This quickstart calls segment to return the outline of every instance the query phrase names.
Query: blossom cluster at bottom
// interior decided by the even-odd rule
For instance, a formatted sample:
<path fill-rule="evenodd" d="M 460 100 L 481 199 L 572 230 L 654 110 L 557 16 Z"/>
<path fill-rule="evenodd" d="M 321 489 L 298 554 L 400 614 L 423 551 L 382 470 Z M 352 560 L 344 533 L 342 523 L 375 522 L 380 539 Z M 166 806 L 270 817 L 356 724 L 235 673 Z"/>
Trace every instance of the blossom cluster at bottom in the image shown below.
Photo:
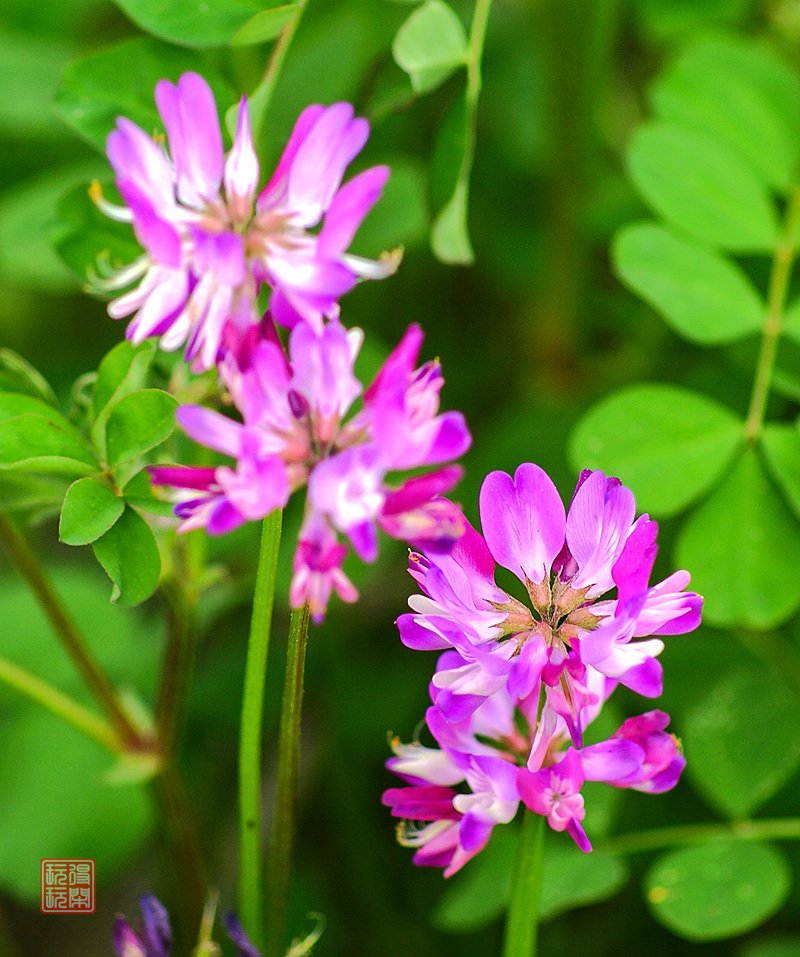
<path fill-rule="evenodd" d="M 393 742 L 394 757 L 386 764 L 407 786 L 386 790 L 382 800 L 401 821 L 397 830 L 400 843 L 416 848 L 416 864 L 441 867 L 449 877 L 486 845 L 494 825 L 512 821 L 521 801 L 557 831 L 567 831 L 581 850 L 592 850 L 582 824 L 585 812 L 581 789 L 585 781 L 602 781 L 616 787 L 655 793 L 673 788 L 686 764 L 678 740 L 666 731 L 670 717 L 658 709 L 627 720 L 606 741 L 585 745 L 584 732 L 619 683 L 650 699 L 661 694 L 662 670 L 657 658 L 664 646 L 661 636 L 690 632 L 699 624 L 702 598 L 684 590 L 690 578 L 683 570 L 652 586 L 648 583 L 656 552 L 656 524 L 645 515 L 636 518 L 632 492 L 600 471 L 582 472 L 568 515 L 551 480 L 537 465 L 525 464 L 512 477 L 500 471 L 489 474 L 481 490 L 480 509 L 485 539 L 470 525 L 449 555 L 410 554 L 410 573 L 423 591 L 408 601 L 412 611 L 397 620 L 402 640 L 410 648 L 442 651 L 431 684 L 426 724 L 438 747 Z M 495 562 L 515 573 L 527 592 L 528 604 L 510 595 L 495 584 Z"/>
<path fill-rule="evenodd" d="M 143 895 L 140 899 L 142 919 L 139 931 L 135 930 L 124 916 L 117 915 L 114 933 L 114 946 L 118 957 L 171 957 L 173 937 L 168 912 L 154 895 Z M 229 937 L 236 948 L 236 957 L 261 957 L 260 953 L 252 943 L 234 913 L 230 912 L 223 919 Z M 321 931 L 321 925 L 303 940 L 293 943 L 285 957 L 304 957 L 309 954 Z M 192 953 L 196 957 L 212 957 L 221 951 L 213 941 L 203 940 Z"/>

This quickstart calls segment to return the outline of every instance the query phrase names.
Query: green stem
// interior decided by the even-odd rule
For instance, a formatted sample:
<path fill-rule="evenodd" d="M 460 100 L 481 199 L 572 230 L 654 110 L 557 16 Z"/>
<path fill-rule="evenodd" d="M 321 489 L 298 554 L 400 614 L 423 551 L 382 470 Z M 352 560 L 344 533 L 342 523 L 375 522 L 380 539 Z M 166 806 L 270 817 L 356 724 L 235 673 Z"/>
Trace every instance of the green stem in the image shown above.
<path fill-rule="evenodd" d="M 535 957 L 537 946 L 537 935 L 543 868 L 543 839 L 545 818 L 526 809 L 524 813 L 523 824 L 512 877 L 511 894 L 507 917 L 503 957 Z"/>
<path fill-rule="evenodd" d="M 747 840 L 780 839 L 800 840 L 800 818 L 778 818 L 749 821 L 688 825 L 660 828 L 611 838 L 598 844 L 598 848 L 617 853 L 630 853 L 650 851 L 672 846 L 702 843 L 708 840 L 727 837 Z"/>
<path fill-rule="evenodd" d="M 207 880 L 193 811 L 183 783 L 173 762 L 167 759 L 153 783 L 170 859 L 175 872 L 172 886 L 180 888 L 175 903 L 179 934 L 185 951 L 197 940 L 207 893 Z"/>
<path fill-rule="evenodd" d="M 797 252 L 797 234 L 800 227 L 800 187 L 795 187 L 790 194 L 785 216 L 781 238 L 775 251 L 768 289 L 767 310 L 760 353 L 758 359 L 750 405 L 745 427 L 746 438 L 753 443 L 762 431 L 766 404 L 768 398 L 782 325 L 785 300 L 793 263 Z"/>
<path fill-rule="evenodd" d="M 114 755 L 121 755 L 124 750 L 122 743 L 109 724 L 79 703 L 56 688 L 27 671 L 0 657 L 0 680 L 24 694 L 79 731 L 95 741 Z"/>
<path fill-rule="evenodd" d="M 273 48 L 262 80 L 248 101 L 253 127 L 253 139 L 258 140 L 261 128 L 269 106 L 275 86 L 288 51 L 307 4 L 307 0 L 297 0 L 297 10 L 295 15 L 283 28 Z"/>
<path fill-rule="evenodd" d="M 285 952 L 286 920 L 294 838 L 298 782 L 303 684 L 309 617 L 308 605 L 304 603 L 303 607 L 292 612 L 288 642 L 284 689 L 280 723 L 276 785 L 276 796 L 267 872 L 268 910 L 267 933 L 268 940 L 267 957 L 278 957 Z"/>
<path fill-rule="evenodd" d="M 262 848 L 261 825 L 261 750 L 263 698 L 281 529 L 282 513 L 277 509 L 264 519 L 247 654 L 242 711 L 239 757 L 240 868 L 239 881 L 239 906 L 242 923 L 256 947 L 260 947 L 262 932 L 261 909 L 261 870 Z"/>
<path fill-rule="evenodd" d="M 63 604 L 41 565 L 24 537 L 6 515 L 0 512 L 0 541 L 38 600 L 45 614 L 83 679 L 105 711 L 125 747 L 132 750 L 142 750 L 146 744 L 120 705 L 113 686 L 91 650 L 67 609 Z"/>
<path fill-rule="evenodd" d="M 192 594 L 175 582 L 165 581 L 162 587 L 167 603 L 167 642 L 156 708 L 156 724 L 160 750 L 168 759 L 174 752 L 193 670 L 198 638 L 196 615 L 196 603 Z"/>
<path fill-rule="evenodd" d="M 466 98 L 468 109 L 473 115 L 476 109 L 482 84 L 481 65 L 485 37 L 492 0 L 476 0 L 470 32 L 468 51 Z"/>

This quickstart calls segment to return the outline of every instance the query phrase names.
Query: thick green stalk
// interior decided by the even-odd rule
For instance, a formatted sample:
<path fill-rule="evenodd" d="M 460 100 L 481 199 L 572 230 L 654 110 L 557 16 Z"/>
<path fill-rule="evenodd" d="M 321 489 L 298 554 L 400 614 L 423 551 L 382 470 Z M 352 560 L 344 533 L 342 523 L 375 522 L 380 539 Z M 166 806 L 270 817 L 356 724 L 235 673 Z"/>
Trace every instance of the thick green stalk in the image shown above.
<path fill-rule="evenodd" d="M 114 755 L 121 755 L 124 749 L 122 743 L 109 724 L 81 704 L 46 682 L 3 658 L 0 658 L 0 680 L 24 694 L 85 735 L 94 740 Z"/>
<path fill-rule="evenodd" d="M 261 820 L 261 752 L 263 699 L 281 529 L 282 511 L 276 510 L 264 519 L 247 654 L 240 737 L 239 760 L 240 867 L 239 880 L 239 907 L 242 923 L 256 946 L 260 947 L 262 934 L 261 905 L 261 871 L 262 849 Z"/>
<path fill-rule="evenodd" d="M 512 877 L 511 894 L 507 916 L 503 957 L 535 957 L 537 946 L 537 934 L 542 881 L 544 817 L 526 809 L 524 813 L 522 829 Z"/>
<path fill-rule="evenodd" d="M 306 603 L 301 609 L 292 612 L 288 642 L 284 689 L 280 723 L 275 806 L 267 870 L 268 911 L 267 930 L 267 957 L 278 957 L 285 952 L 286 919 L 294 840 L 295 818 L 297 800 L 303 683 L 309 616 L 308 607 Z"/>
<path fill-rule="evenodd" d="M 755 441 L 761 433 L 767 401 L 771 384 L 783 320 L 785 301 L 793 263 L 797 253 L 797 236 L 800 229 L 800 187 L 796 187 L 790 195 L 784 221 L 782 235 L 775 251 L 768 289 L 767 310 L 760 353 L 758 360 L 749 410 L 745 426 L 745 434 L 748 440 Z"/>
<path fill-rule="evenodd" d="M 45 614 L 84 681 L 106 713 L 125 747 L 134 750 L 142 750 L 145 744 L 140 735 L 120 705 L 114 688 L 53 586 L 26 540 L 7 516 L 0 511 L 0 541 L 40 604 Z"/>

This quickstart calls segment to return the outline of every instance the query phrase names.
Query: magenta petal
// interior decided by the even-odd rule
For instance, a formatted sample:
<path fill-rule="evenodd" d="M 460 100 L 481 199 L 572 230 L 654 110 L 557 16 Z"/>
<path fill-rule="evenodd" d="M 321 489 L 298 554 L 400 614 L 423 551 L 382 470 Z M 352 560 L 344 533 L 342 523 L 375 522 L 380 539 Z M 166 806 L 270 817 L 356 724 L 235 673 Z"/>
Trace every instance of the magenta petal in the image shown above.
<path fill-rule="evenodd" d="M 288 174 L 298 150 L 312 128 L 326 109 L 323 105 L 315 104 L 307 107 L 302 111 L 298 118 L 285 148 L 271 179 L 259 196 L 257 204 L 259 211 L 263 209 L 282 205 L 286 197 L 287 182 Z"/>
<path fill-rule="evenodd" d="M 209 535 L 221 535 L 226 534 L 245 523 L 245 518 L 227 499 L 220 499 L 211 512 L 206 528 Z"/>
<path fill-rule="evenodd" d="M 213 410 L 207 409 L 201 406 L 186 405 L 178 407 L 175 418 L 187 434 L 199 443 L 235 458 L 239 456 L 241 448 L 242 425 Z"/>
<path fill-rule="evenodd" d="M 579 751 L 584 780 L 612 782 L 634 775 L 640 770 L 644 762 L 645 756 L 644 750 L 632 741 L 613 738 L 597 744 L 588 746 Z"/>
<path fill-rule="evenodd" d="M 261 957 L 261 955 L 252 943 L 243 928 L 237 916 L 233 912 L 229 912 L 224 915 L 223 920 L 227 933 L 237 950 L 237 957 Z"/>
<path fill-rule="evenodd" d="M 327 258 L 337 257 L 347 249 L 364 218 L 380 196 L 389 174 L 389 167 L 379 166 L 367 170 L 352 179 L 336 193 L 325 216 L 324 225 L 320 232 L 318 250 L 319 254 Z"/>
<path fill-rule="evenodd" d="M 364 562 L 372 562 L 376 559 L 378 552 L 377 530 L 373 521 L 366 521 L 350 527 L 346 531 L 355 551 Z"/>
<path fill-rule="evenodd" d="M 490 473 L 484 481 L 480 494 L 480 510 L 483 533 L 490 551 L 498 563 L 513 572 L 523 581 L 527 578 L 533 582 L 540 582 L 548 575 L 552 564 L 564 545 L 565 509 L 556 488 L 543 470 L 534 464 L 523 464 L 516 470 L 514 479 L 500 471 Z"/>
<path fill-rule="evenodd" d="M 630 669 L 618 678 L 619 683 L 644 696 L 650 698 L 660 697 L 663 690 L 663 670 L 659 661 L 654 658 L 648 658 L 640 664 Z"/>
<path fill-rule="evenodd" d="M 439 470 L 435 472 L 415 477 L 406 481 L 400 488 L 393 491 L 387 495 L 382 511 L 383 516 L 399 514 L 423 506 L 434 498 L 441 495 L 450 490 L 461 478 L 463 474 L 463 470 L 460 466 L 454 465 Z"/>
<path fill-rule="evenodd" d="M 430 446 L 424 456 L 424 464 L 431 465 L 437 464 L 458 458 L 468 450 L 471 444 L 471 435 L 468 429 L 463 415 L 459 412 L 449 410 L 438 417 L 438 428 Z"/>
<path fill-rule="evenodd" d="M 417 621 L 418 616 L 412 613 L 406 613 L 399 616 L 396 622 L 399 630 L 401 640 L 404 645 L 415 650 L 442 650 L 450 646 L 448 642 L 434 631 L 421 625 Z"/>
<path fill-rule="evenodd" d="M 573 818 L 566 827 L 567 832 L 572 837 L 579 849 L 586 853 L 592 852 L 592 846 L 582 826 L 577 820 Z"/>
<path fill-rule="evenodd" d="M 216 469 L 182 466 L 148 466 L 146 468 L 152 484 L 203 490 L 207 490 L 215 483 Z"/>
<path fill-rule="evenodd" d="M 483 848 L 489 840 L 494 823 L 482 820 L 476 815 L 468 812 L 461 821 L 459 831 L 460 843 L 465 851 L 475 853 Z"/>

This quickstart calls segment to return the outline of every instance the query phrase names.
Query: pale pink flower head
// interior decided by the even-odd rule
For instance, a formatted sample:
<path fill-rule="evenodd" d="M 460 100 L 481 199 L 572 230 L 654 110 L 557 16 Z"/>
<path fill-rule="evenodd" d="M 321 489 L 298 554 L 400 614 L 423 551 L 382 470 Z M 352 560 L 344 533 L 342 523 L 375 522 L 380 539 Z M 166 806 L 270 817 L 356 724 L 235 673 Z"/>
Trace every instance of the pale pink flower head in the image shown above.
<path fill-rule="evenodd" d="M 233 148 L 225 155 L 214 97 L 205 79 L 194 73 L 185 73 L 175 85 L 165 79 L 156 86 L 156 103 L 168 135 L 165 149 L 135 124 L 121 116 L 107 141 L 107 150 L 125 206 L 110 205 L 94 185 L 92 195 L 103 213 L 131 224 L 146 253 L 130 266 L 96 284 L 103 289 L 118 290 L 138 283 L 108 305 L 114 319 L 133 315 L 126 334 L 135 344 L 156 335 L 166 351 L 186 345 L 186 356 L 196 371 L 204 371 L 216 364 L 229 325 L 242 329 L 259 322 L 255 299 L 263 283 L 271 288 L 270 308 L 277 321 L 290 327 L 304 320 L 320 333 L 325 319 L 338 317 L 338 299 L 362 278 L 384 278 L 397 268 L 397 255 L 375 262 L 352 256 L 346 251 L 363 218 L 379 197 L 390 171 L 384 166 L 370 168 L 343 185 L 344 171 L 366 142 L 368 126 L 347 103 L 308 107 L 301 115 L 276 170 L 265 189 L 258 195 L 259 164 L 253 145 L 246 97 L 241 99 Z"/>

